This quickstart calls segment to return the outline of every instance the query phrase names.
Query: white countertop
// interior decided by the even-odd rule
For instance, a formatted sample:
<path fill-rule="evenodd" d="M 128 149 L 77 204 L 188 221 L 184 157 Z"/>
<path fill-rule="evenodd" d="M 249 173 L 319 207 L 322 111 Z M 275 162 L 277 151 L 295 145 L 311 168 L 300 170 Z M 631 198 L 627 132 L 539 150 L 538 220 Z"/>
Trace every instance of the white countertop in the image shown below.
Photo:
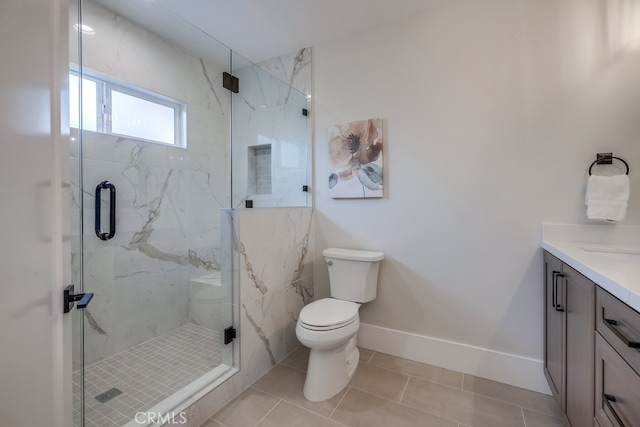
<path fill-rule="evenodd" d="M 640 226 L 543 224 L 541 247 L 546 250 L 570 266 L 584 275 L 634 309 L 640 312 Z"/>

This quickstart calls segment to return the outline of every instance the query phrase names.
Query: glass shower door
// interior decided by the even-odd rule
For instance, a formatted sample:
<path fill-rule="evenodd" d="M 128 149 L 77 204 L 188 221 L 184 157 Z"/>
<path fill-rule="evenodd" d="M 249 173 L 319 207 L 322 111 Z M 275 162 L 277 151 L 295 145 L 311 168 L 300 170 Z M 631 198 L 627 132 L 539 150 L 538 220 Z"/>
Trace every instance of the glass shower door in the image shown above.
<path fill-rule="evenodd" d="M 133 7 L 129 2 L 84 0 L 71 16 L 71 39 L 81 40 L 75 52 L 72 41 L 70 74 L 72 113 L 71 167 L 75 234 L 72 239 L 72 267 L 77 290 L 95 294 L 89 306 L 74 313 L 74 425 L 147 425 L 166 415 L 189 393 L 205 386 L 212 376 L 233 365 L 233 343 L 225 344 L 225 329 L 233 326 L 233 293 L 231 277 L 231 242 L 223 241 L 221 209 L 230 208 L 229 147 L 229 94 L 222 86 L 222 73 L 228 70 L 229 50 L 153 2 Z M 169 28 L 182 39 L 173 39 L 170 34 L 159 35 L 157 29 Z"/>

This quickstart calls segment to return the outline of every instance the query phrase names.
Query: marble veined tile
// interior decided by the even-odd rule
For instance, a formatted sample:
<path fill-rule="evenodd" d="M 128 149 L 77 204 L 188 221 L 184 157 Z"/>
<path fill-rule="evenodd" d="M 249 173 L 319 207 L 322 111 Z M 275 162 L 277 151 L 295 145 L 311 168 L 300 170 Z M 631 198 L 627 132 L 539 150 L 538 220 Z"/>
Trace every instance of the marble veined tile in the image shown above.
<path fill-rule="evenodd" d="M 284 288 L 284 303 L 285 311 L 283 319 L 283 339 L 284 353 L 287 354 L 297 348 L 300 344 L 296 336 L 295 330 L 300 311 L 304 306 L 313 300 L 313 283 L 300 280 Z"/>
<path fill-rule="evenodd" d="M 243 301 L 240 308 L 241 312 L 241 345 L 242 351 L 241 356 L 242 374 L 250 384 L 261 375 L 281 360 L 284 356 L 282 322 L 282 318 L 284 311 L 282 293 L 276 292 L 255 299 L 251 301 Z"/>
<path fill-rule="evenodd" d="M 245 252 L 241 266 L 242 277 L 250 277 L 242 283 L 242 291 L 250 295 L 264 294 L 271 290 L 284 287 L 301 278 L 304 271 L 306 256 L 309 249 L 308 244 L 310 232 L 311 216 L 311 209 L 305 208 L 284 208 L 278 209 L 243 210 L 239 212 L 240 223 L 239 227 L 240 235 L 239 239 Z"/>
<path fill-rule="evenodd" d="M 85 160 L 84 214 L 85 224 L 93 224 L 95 212 L 95 186 L 106 179 L 116 187 L 116 233 L 113 239 L 103 242 L 95 236 L 93 227 L 85 227 L 85 247 L 91 248 L 109 245 L 132 244 L 181 238 L 186 236 L 187 201 L 184 192 L 187 184 L 180 170 L 124 164 L 94 160 Z M 104 232 L 109 229 L 108 223 L 110 206 L 108 190 L 104 189 L 102 193 L 101 215 Z"/>
<path fill-rule="evenodd" d="M 311 48 L 304 48 L 275 58 L 260 62 L 258 66 L 284 82 L 286 82 L 297 90 L 306 94 L 311 94 Z"/>
<path fill-rule="evenodd" d="M 286 209 L 262 209 L 233 211 L 234 231 L 241 236 L 236 242 L 240 267 L 241 303 L 242 329 L 241 333 L 242 357 L 242 371 L 246 381 L 255 380 L 299 345 L 295 333 L 295 326 L 300 309 L 313 299 L 313 287 L 309 261 L 309 249 L 311 208 L 288 208 Z M 279 282 L 279 286 L 271 285 Z"/>
<path fill-rule="evenodd" d="M 113 246 L 99 249 L 84 251 L 84 292 L 93 292 L 94 296 L 90 303 L 84 310 L 85 363 L 90 363 L 113 353 L 115 317 L 114 311 L 116 300 L 116 296 L 114 292 L 114 277 L 113 273 L 115 269 L 114 250 Z"/>

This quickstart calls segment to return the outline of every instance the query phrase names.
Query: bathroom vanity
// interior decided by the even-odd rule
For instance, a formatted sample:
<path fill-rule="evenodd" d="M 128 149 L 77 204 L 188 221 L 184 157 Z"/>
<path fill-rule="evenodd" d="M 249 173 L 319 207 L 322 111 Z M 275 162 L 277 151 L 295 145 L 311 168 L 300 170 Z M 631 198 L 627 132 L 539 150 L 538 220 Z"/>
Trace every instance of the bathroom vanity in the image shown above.
<path fill-rule="evenodd" d="M 576 226 L 547 225 L 543 226 L 545 318 L 544 372 L 551 389 L 559 404 L 565 424 L 573 427 L 592 426 L 606 427 L 640 426 L 640 227 Z"/>

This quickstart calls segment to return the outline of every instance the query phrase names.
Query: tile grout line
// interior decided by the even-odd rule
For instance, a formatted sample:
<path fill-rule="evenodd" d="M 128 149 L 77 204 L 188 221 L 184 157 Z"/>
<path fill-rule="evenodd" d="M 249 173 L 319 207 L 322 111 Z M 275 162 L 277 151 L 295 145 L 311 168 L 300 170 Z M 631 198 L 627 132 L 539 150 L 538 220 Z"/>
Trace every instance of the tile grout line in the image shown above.
<path fill-rule="evenodd" d="M 305 371 L 297 367 L 293 366 L 287 364 L 283 362 L 280 362 L 281 365 L 294 369 L 300 372 L 302 372 L 306 374 L 307 371 Z"/>
<path fill-rule="evenodd" d="M 294 353 L 300 349 L 300 348 L 304 346 L 300 345 L 288 353 L 283 357 L 283 360 L 287 359 L 289 357 Z"/>
<path fill-rule="evenodd" d="M 324 415 L 309 408 L 305 408 L 305 407 L 295 402 L 262 389 L 258 387 L 253 384 L 248 387 L 249 388 L 253 388 L 258 391 L 265 394 L 276 398 L 293 405 L 304 410 L 312 413 L 327 418 Z M 238 398 L 239 394 L 235 397 Z M 235 398 L 231 400 L 235 400 Z"/>
<path fill-rule="evenodd" d="M 399 402 L 402 402 L 405 393 L 408 387 L 409 382 L 411 378 L 411 376 L 407 376 L 407 380 L 401 393 Z"/>
<path fill-rule="evenodd" d="M 331 419 L 331 418 L 339 406 L 345 398 L 351 388 L 350 386 L 347 386 L 347 390 L 346 391 L 340 400 L 333 409 L 327 418 Z"/>
<path fill-rule="evenodd" d="M 522 407 L 520 407 L 523 421 L 524 425 L 524 427 L 526 427 L 526 419 L 524 413 L 524 408 Z"/>
<path fill-rule="evenodd" d="M 281 399 L 258 421 L 255 425 L 256 426 L 261 422 L 284 400 L 283 398 L 279 398 Z"/>
<path fill-rule="evenodd" d="M 329 419 L 327 416 L 313 410 L 309 408 L 307 408 L 297 403 L 290 400 L 288 400 L 284 398 L 280 398 L 282 401 L 286 403 L 296 407 L 304 411 L 323 418 L 325 419 Z M 334 420 L 331 420 L 331 421 L 344 425 L 344 424 Z"/>
<path fill-rule="evenodd" d="M 323 418 L 327 418 L 328 417 L 312 409 L 304 407 L 298 403 L 294 402 L 295 401 L 288 400 L 285 398 L 281 398 L 283 401 L 287 403 L 297 407 L 305 411 L 321 417 Z"/>
<path fill-rule="evenodd" d="M 459 386 L 453 386 L 446 383 L 427 378 L 410 373 L 405 371 L 384 366 L 375 364 L 369 364 L 371 367 L 381 369 L 389 372 L 396 373 L 422 380 L 432 383 L 444 386 L 458 390 L 464 390 Z M 460 374 L 464 375 L 462 372 L 452 371 Z M 428 365 L 438 368 L 437 366 L 433 365 Z M 415 363 L 421 363 L 420 361 Z M 447 368 L 439 368 L 441 369 L 445 369 Z"/>
<path fill-rule="evenodd" d="M 387 367 L 376 365 L 369 365 L 373 368 L 380 369 L 389 372 L 398 374 L 409 377 L 413 377 L 413 378 L 441 386 L 447 387 L 459 391 L 464 391 L 460 387 L 454 386 L 430 379 L 418 376 L 410 373 L 404 372 L 400 370 L 391 369 Z M 477 393 L 473 394 L 489 398 L 489 396 Z M 498 400 L 497 398 L 493 400 Z"/>
<path fill-rule="evenodd" d="M 376 353 L 375 351 L 372 351 L 372 353 L 368 360 L 364 363 L 370 364 L 371 361 Z"/>
<path fill-rule="evenodd" d="M 213 416 L 204 421 L 207 422 L 210 421 L 214 421 L 225 427 L 229 427 L 228 425 L 218 420 L 213 418 Z M 200 425 L 203 426 L 204 424 L 204 422 Z"/>
<path fill-rule="evenodd" d="M 559 415 L 553 414 L 536 409 L 528 408 L 530 407 L 521 406 L 522 408 L 532 412 L 536 412 L 536 413 L 552 417 L 561 419 L 561 416 Z"/>

